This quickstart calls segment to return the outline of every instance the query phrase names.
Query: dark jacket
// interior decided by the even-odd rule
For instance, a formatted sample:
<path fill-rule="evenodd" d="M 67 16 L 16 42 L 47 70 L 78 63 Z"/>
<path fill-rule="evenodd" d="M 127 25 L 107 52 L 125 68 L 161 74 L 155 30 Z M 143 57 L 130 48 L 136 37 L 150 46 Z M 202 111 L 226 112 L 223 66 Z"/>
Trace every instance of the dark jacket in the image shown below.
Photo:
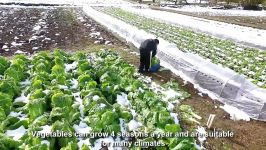
<path fill-rule="evenodd" d="M 154 57 L 156 55 L 157 51 L 157 45 L 153 39 L 148 39 L 144 41 L 141 43 L 139 50 L 140 48 L 140 54 L 143 55 L 149 55 L 150 52 L 152 52 L 152 57 Z"/>

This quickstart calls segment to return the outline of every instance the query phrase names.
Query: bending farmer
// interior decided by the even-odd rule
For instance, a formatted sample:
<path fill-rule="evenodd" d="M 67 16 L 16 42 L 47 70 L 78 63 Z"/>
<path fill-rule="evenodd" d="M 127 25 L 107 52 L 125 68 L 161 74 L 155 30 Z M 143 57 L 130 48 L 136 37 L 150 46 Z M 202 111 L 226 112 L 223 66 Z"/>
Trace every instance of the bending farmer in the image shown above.
<path fill-rule="evenodd" d="M 140 62 L 139 71 L 140 73 L 144 72 L 148 72 L 151 66 L 150 67 L 151 63 L 151 59 L 156 56 L 157 51 L 157 47 L 159 43 L 159 40 L 157 39 L 148 39 L 144 41 L 143 41 L 140 46 L 139 51 L 140 49 Z"/>

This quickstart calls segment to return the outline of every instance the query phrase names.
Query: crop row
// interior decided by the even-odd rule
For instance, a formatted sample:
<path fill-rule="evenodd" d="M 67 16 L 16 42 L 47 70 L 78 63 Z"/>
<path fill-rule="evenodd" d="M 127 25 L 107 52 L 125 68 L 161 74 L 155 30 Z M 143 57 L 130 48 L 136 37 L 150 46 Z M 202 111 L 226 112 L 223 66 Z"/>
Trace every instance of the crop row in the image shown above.
<path fill-rule="evenodd" d="M 0 68 L 0 149 L 52 150 L 56 149 L 67 150 L 73 150 L 80 149 L 84 150 L 93 149 L 102 149 L 101 141 L 110 142 L 134 141 L 151 142 L 155 141 L 163 143 L 164 147 L 158 147 L 155 149 L 195 149 L 195 139 L 186 137 L 182 138 L 170 137 L 165 138 L 145 137 L 127 137 L 118 135 L 124 133 L 136 134 L 137 133 L 177 133 L 182 131 L 178 121 L 177 114 L 173 112 L 176 104 L 180 100 L 187 98 L 189 94 L 179 88 L 176 83 L 170 82 L 162 87 L 160 86 L 151 86 L 146 78 L 135 73 L 135 68 L 124 61 L 116 54 L 112 52 L 104 50 L 97 53 L 87 55 L 83 53 L 68 54 L 60 50 L 55 50 L 53 53 L 43 52 L 38 53 L 31 57 L 23 55 L 16 55 L 11 62 L 4 57 L 0 57 L 2 64 Z M 184 106 L 180 115 L 187 123 L 197 123 L 192 110 L 189 106 Z M 92 135 L 92 133 L 104 133 L 96 136 L 82 136 L 83 134 Z M 135 146 L 129 149 L 141 149 L 141 147 Z M 65 134 L 63 139 L 58 133 Z"/>
<path fill-rule="evenodd" d="M 237 73 L 245 75 L 249 80 L 256 84 L 260 87 L 266 88 L 266 51 L 264 51 L 257 49 L 245 47 L 240 46 L 233 42 L 232 41 L 219 39 L 205 34 L 195 32 L 191 30 L 183 28 L 173 25 L 162 22 L 129 12 L 126 11 L 120 8 L 110 7 L 99 7 L 94 9 L 96 9 L 121 20 L 162 38 L 176 44 L 179 49 L 184 52 L 188 52 L 196 54 L 206 59 L 208 59 L 212 62 L 216 64 L 220 64 L 225 67 L 227 67 L 237 72 Z"/>

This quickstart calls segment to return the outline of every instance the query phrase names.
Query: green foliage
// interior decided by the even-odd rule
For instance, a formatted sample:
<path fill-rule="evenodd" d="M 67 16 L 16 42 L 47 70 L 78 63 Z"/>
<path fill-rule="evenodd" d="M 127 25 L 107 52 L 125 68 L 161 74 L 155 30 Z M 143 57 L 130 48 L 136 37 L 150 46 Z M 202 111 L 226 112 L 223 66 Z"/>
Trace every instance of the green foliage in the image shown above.
<path fill-rule="evenodd" d="M 56 76 L 60 75 L 64 75 L 65 71 L 64 68 L 65 67 L 60 65 L 56 65 L 52 67 L 52 75 Z"/>
<path fill-rule="evenodd" d="M 5 79 L 9 79 L 11 78 L 15 80 L 17 82 L 25 80 L 27 76 L 26 75 L 24 72 L 24 69 L 22 68 L 23 67 L 17 64 L 12 64 L 4 73 L 4 77 Z"/>
<path fill-rule="evenodd" d="M 32 121 L 38 117 L 44 114 L 45 110 L 46 112 L 47 107 L 45 99 L 41 98 L 37 99 L 30 100 L 30 102 L 28 104 L 29 116 L 31 120 Z"/>
<path fill-rule="evenodd" d="M 80 113 L 77 106 L 73 105 L 71 106 L 73 107 L 61 107 L 63 108 L 57 107 L 53 108 L 50 114 L 50 117 L 52 121 L 55 121 L 64 119 L 70 123 L 70 124 L 77 123 L 76 121 L 78 121 L 80 116 Z"/>
<path fill-rule="evenodd" d="M 182 130 L 180 126 L 181 125 L 175 124 L 167 124 L 165 127 L 165 131 L 168 132 L 175 133 L 183 131 Z"/>
<path fill-rule="evenodd" d="M 0 107 L 0 121 L 1 123 L 4 119 L 5 121 L 6 116 L 5 109 L 4 111 L 3 107 Z M 0 103 L 2 103 L 1 101 Z M 1 106 L 2 106 L 2 105 L 1 104 Z"/>
<path fill-rule="evenodd" d="M 156 116 L 155 115 L 156 121 L 156 123 L 158 127 L 165 128 L 166 125 L 169 124 L 174 124 L 174 121 L 172 117 L 171 117 L 169 112 L 167 111 L 162 111 L 160 112 L 159 112 L 155 114 Z"/>
<path fill-rule="evenodd" d="M 52 99 L 52 107 L 62 107 L 60 108 L 65 107 L 71 107 L 71 106 L 73 103 L 73 97 L 69 95 L 65 95 L 64 93 L 57 93 L 53 95 L 51 101 Z"/>
<path fill-rule="evenodd" d="M 67 146 L 60 149 L 61 150 L 74 150 L 78 149 L 78 146 L 76 142 L 74 143 L 75 142 L 70 142 L 70 144 L 69 142 Z"/>
<path fill-rule="evenodd" d="M 34 91 L 32 91 L 32 93 L 30 95 L 30 100 L 38 99 L 41 98 L 45 98 L 46 97 L 45 92 L 44 94 L 42 89 L 38 89 Z"/>
<path fill-rule="evenodd" d="M 12 98 L 7 94 L 6 94 L 0 92 L 0 105 L 3 112 L 4 110 L 5 115 L 8 115 L 11 110 L 12 106 Z M 1 115 L 4 116 L 4 114 Z"/>
<path fill-rule="evenodd" d="M 52 127 L 52 131 L 54 132 L 59 131 L 59 132 L 62 131 L 69 134 L 73 134 L 74 132 L 74 130 L 67 121 L 57 121 L 53 123 Z M 69 144 L 70 143 L 77 143 L 77 139 L 72 136 L 73 137 L 63 138 L 57 138 L 60 147 L 65 147 L 69 146 Z M 70 147 L 72 147 L 72 145 L 70 145 Z"/>
<path fill-rule="evenodd" d="M 29 59 L 23 55 L 18 55 L 14 57 L 12 64 L 8 69 L 12 71 L 5 71 L 6 76 L 0 83 L 0 149 L 50 150 L 58 149 L 65 150 L 78 150 L 78 139 L 73 136 L 74 132 L 83 128 L 87 130 L 87 125 L 95 132 L 119 133 L 121 130 L 120 123 L 123 126 L 132 121 L 137 121 L 140 126 L 132 132 L 180 132 L 181 128 L 178 124 L 174 124 L 174 119 L 167 109 L 167 102 L 162 101 L 163 95 L 161 92 L 156 93 L 149 86 L 142 83 L 135 74 L 136 69 L 123 60 L 115 53 L 105 50 L 100 52 L 95 55 L 86 55 L 81 53 L 70 55 L 61 50 L 55 50 L 53 54 L 45 52 L 41 52 L 34 55 L 33 59 Z M 157 139 L 149 138 L 136 138 L 136 140 L 151 141 L 158 140 L 167 144 L 166 148 L 178 148 L 193 149 L 195 141 L 186 138 L 174 140 L 167 138 L 161 138 Z M 10 138 L 2 135 L 8 130 L 13 130 L 18 128 L 23 125 L 27 130 L 18 143 Z M 34 136 L 32 133 L 49 130 L 50 125 L 52 128 L 52 132 L 63 132 L 73 135 L 66 137 L 48 137 L 42 138 Z M 29 102 L 25 105 L 15 105 L 12 101 L 20 95 L 21 89 L 25 95 L 30 95 Z M 76 61 L 78 64 L 76 69 L 70 72 L 65 72 L 65 64 L 70 64 Z M 117 94 L 127 96 L 129 103 L 124 105 L 117 101 Z M 76 80 L 78 81 L 78 88 L 62 88 L 63 85 L 69 87 L 73 86 L 71 82 Z M 23 86 L 19 84 L 25 78 L 29 79 L 31 83 Z M 83 144 L 81 150 L 89 150 L 90 146 Z M 92 145 L 99 137 L 88 139 Z M 9 115 L 11 110 L 17 113 L 19 116 Z M 11 74 L 15 69 L 17 73 L 23 73 L 18 75 Z M 126 133 L 129 129 L 125 126 Z M 34 66 L 30 70 L 28 66 Z M 183 109 L 189 112 L 188 109 L 182 108 Z"/>
<path fill-rule="evenodd" d="M 4 73 L 10 65 L 10 62 L 4 57 L 0 56 L 0 75 L 3 75 Z"/>
<path fill-rule="evenodd" d="M 158 64 L 160 64 L 160 60 L 158 58 L 154 57 L 153 57 L 151 62 L 151 66 Z"/>
<path fill-rule="evenodd" d="M 0 133 L 0 148 L 1 150 L 5 150 L 18 149 L 18 148 L 20 144 L 20 143 L 7 136 L 4 134 Z"/>
<path fill-rule="evenodd" d="M 197 121 L 201 119 L 201 117 L 195 113 L 194 112 L 191 106 L 187 105 L 181 105 L 179 108 L 180 114 L 179 112 L 181 120 L 186 123 L 189 124 L 193 125 L 197 124 L 201 124 L 199 123 L 201 122 Z"/>
<path fill-rule="evenodd" d="M 0 83 L 0 92 L 7 94 L 12 98 L 18 95 L 19 95 L 20 91 L 19 86 L 18 88 L 18 83 L 13 79 L 4 79 L 6 80 L 1 80 Z"/>
<path fill-rule="evenodd" d="M 79 84 L 79 87 L 82 88 L 85 86 L 86 86 L 86 84 L 90 82 L 92 79 L 89 74 L 81 74 L 83 75 L 79 76 L 78 80 Z"/>

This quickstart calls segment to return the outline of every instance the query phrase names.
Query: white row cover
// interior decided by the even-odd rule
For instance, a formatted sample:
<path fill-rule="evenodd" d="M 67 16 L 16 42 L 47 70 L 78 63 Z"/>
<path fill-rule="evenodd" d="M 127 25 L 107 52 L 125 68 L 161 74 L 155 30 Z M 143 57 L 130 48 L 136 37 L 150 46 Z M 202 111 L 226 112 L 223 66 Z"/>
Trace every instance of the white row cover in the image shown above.
<path fill-rule="evenodd" d="M 266 11 L 264 10 L 260 11 L 248 10 L 243 10 L 243 8 L 231 9 L 213 9 L 213 7 L 203 7 L 196 5 L 185 5 L 179 8 L 163 7 L 161 7 L 167 9 L 180 11 L 187 12 L 197 13 L 202 14 L 206 14 L 212 16 L 243 16 L 260 17 L 265 17 L 266 15 Z"/>
<path fill-rule="evenodd" d="M 161 65 L 165 67 L 170 69 L 176 74 L 181 76 L 185 80 L 193 83 L 195 88 L 196 88 L 201 92 L 208 94 L 212 99 L 216 99 L 226 104 L 236 107 L 241 110 L 248 114 L 250 117 L 254 119 L 266 121 L 266 90 L 259 88 L 247 80 L 242 76 L 231 70 L 211 63 L 203 59 L 197 55 L 192 54 L 188 53 L 184 53 L 178 49 L 175 45 L 168 42 L 160 38 L 160 42 L 158 50 L 158 57 L 161 61 Z M 107 27 L 107 28 L 120 36 L 124 38 L 129 42 L 133 43 L 137 47 L 139 47 L 140 43 L 144 40 L 148 38 L 155 38 L 155 36 L 128 24 L 122 21 L 101 12 L 99 12 L 88 6 L 84 6 L 83 9 L 87 15 L 88 15 L 96 21 Z"/>
<path fill-rule="evenodd" d="M 143 8 L 139 7 L 120 7 L 123 9 L 130 12 L 147 17 L 153 19 L 160 20 L 160 21 L 186 28 L 189 28 L 193 30 L 193 31 L 197 31 L 205 33 L 213 36 L 216 37 L 224 39 L 230 39 L 239 43 L 247 46 L 254 47 L 264 50 L 266 50 L 266 41 L 265 43 L 266 35 L 266 30 L 258 29 L 232 24 L 217 21 L 194 17 L 175 13 L 157 10 L 148 9 L 147 7 L 143 6 Z"/>

